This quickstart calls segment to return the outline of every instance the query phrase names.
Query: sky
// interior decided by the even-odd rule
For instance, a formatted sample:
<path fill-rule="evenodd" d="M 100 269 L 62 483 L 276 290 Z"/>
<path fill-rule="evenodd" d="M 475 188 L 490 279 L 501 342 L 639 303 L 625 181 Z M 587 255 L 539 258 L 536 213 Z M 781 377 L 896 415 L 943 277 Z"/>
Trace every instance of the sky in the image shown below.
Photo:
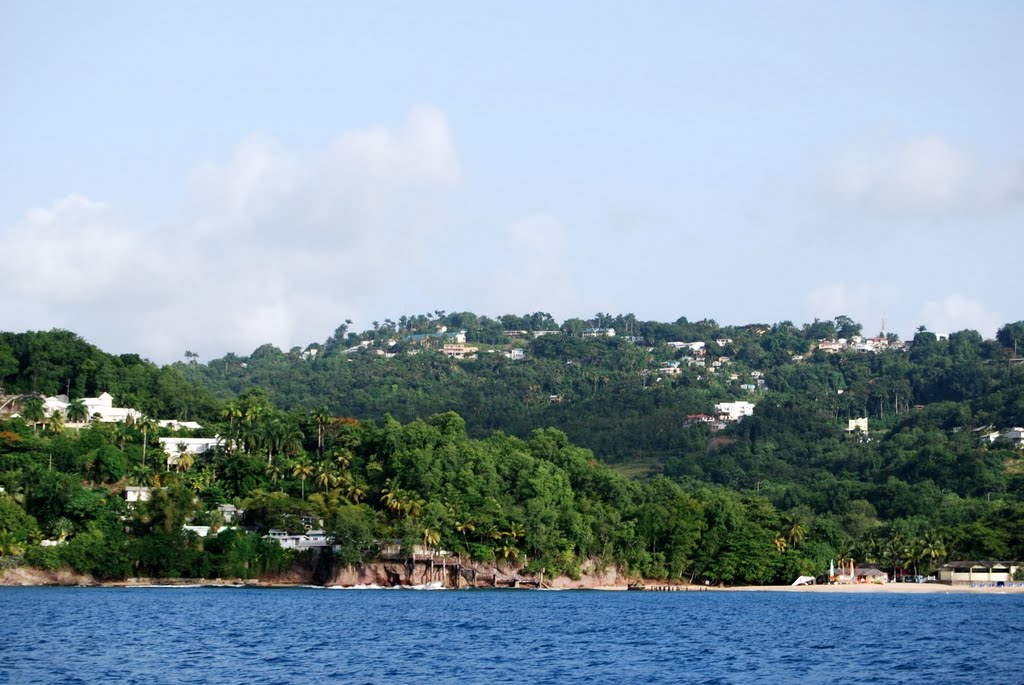
<path fill-rule="evenodd" d="M 1021 320 L 1019 240 L 1024 219 L 1024 2 L 735 2 L 265 2 L 42 2 L 0 2 L 0 331 L 70 329 L 111 353 L 135 352 L 163 364 L 192 350 L 205 360 L 271 343 L 285 350 L 324 340 L 347 318 L 360 331 L 378 320 L 441 310 L 493 315 L 545 311 L 560 320 L 608 311 L 661 321 L 712 318 L 724 325 L 851 316 L 872 334 L 884 327 L 906 339 L 921 325 L 940 333 L 971 328 L 990 338 L 1003 323 Z"/>

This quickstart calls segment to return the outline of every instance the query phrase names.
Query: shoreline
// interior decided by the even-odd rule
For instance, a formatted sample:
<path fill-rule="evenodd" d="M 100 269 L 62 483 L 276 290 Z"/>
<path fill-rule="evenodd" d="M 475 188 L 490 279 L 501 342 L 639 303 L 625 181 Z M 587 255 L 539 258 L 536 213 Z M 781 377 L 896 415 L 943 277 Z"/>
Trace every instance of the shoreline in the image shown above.
<path fill-rule="evenodd" d="M 486 587 L 444 587 L 440 583 L 387 585 L 375 584 L 345 584 L 337 583 L 319 584 L 284 579 L 132 578 L 114 581 L 103 581 L 66 571 L 46 571 L 22 567 L 8 570 L 0 574 L 0 587 L 91 587 L 114 588 L 223 588 L 290 589 L 385 590 L 482 590 L 493 589 Z M 950 585 L 939 583 L 922 583 L 852 584 L 785 586 L 779 585 L 750 586 L 676 585 L 653 581 L 641 592 L 769 592 L 825 594 L 1024 594 L 1024 585 L 1016 584 L 1012 587 L 972 587 L 968 585 Z M 629 585 L 614 582 L 589 584 L 557 583 L 554 587 L 536 588 L 497 588 L 540 591 L 581 591 L 620 592 L 631 591 Z"/>

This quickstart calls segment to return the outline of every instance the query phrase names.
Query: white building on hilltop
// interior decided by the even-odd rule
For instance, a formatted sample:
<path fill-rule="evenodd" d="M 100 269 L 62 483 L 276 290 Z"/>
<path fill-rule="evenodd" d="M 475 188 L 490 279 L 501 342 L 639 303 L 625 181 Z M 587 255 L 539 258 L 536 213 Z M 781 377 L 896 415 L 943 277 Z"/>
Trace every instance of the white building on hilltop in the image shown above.
<path fill-rule="evenodd" d="M 744 401 L 738 401 L 734 402 L 715 403 L 715 412 L 721 420 L 733 422 L 736 422 L 747 416 L 752 416 L 756 405 L 752 403 Z"/>
<path fill-rule="evenodd" d="M 141 412 L 133 408 L 113 407 L 113 398 L 109 393 L 105 392 L 95 398 L 82 398 L 81 402 L 85 407 L 88 413 L 89 420 L 95 420 L 106 423 L 133 422 L 142 416 Z M 70 402 L 66 394 L 44 398 L 44 410 L 49 414 L 56 412 L 66 417 Z"/>

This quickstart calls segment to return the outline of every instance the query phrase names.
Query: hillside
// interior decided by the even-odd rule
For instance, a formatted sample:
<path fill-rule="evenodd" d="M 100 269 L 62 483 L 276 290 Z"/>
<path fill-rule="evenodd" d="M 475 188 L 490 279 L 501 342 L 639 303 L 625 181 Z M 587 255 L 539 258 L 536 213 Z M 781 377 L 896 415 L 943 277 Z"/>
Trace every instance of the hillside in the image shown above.
<path fill-rule="evenodd" d="M 1024 326 L 1010 323 L 988 342 L 971 330 L 940 336 L 922 330 L 906 344 L 891 336 L 861 337 L 861 327 L 844 316 L 828 322 L 720 327 L 712 321 L 660 323 L 606 315 L 558 324 L 545 314 L 494 318 L 437 312 L 352 333 L 344 325 L 326 341 L 285 352 L 269 346 L 200 364 L 194 359 L 161 368 L 133 355 L 109 356 L 68 332 L 0 334 L 0 378 L 9 396 L 67 393 L 74 399 L 104 390 L 153 418 L 198 419 L 204 426 L 196 435 L 222 436 L 222 448 L 164 464 L 154 438 L 176 435 L 172 428 L 91 424 L 75 430 L 30 416 L 0 422 L 0 530 L 7 549 L 101 576 L 181 574 L 257 553 L 254 541 L 199 545 L 180 534 L 181 522 L 214 520 L 217 503 L 233 501 L 247 509 L 247 522 L 258 530 L 323 521 L 352 560 L 369 558 L 375 539 L 418 540 L 482 559 L 521 559 L 572 574 L 584 559 L 605 558 L 652 577 L 699 578 L 728 582 L 770 582 L 821 569 L 832 558 L 856 558 L 910 571 L 931 568 L 944 558 L 1011 558 L 1024 556 L 1024 468 L 1016 426 L 1024 425 L 1024 370 L 1013 353 Z M 163 485 L 159 510 L 113 508 L 105 494 L 122 490 L 126 483 Z M 92 548 L 62 555 L 31 546 L 46 534 Z M 100 555 L 108 569 L 88 556 L 113 544 L 123 556 Z M 117 532 L 116 518 L 128 515 L 135 521 L 128 534 Z"/>

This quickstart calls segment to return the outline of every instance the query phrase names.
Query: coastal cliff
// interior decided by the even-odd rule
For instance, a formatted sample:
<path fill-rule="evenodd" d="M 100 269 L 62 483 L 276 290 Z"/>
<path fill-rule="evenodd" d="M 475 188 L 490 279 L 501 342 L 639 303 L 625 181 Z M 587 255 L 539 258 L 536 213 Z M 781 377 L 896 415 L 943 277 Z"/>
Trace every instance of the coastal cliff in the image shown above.
<path fill-rule="evenodd" d="M 462 563 L 450 560 L 380 561 L 349 565 L 334 565 L 321 583 L 326 586 L 348 587 L 369 586 L 389 587 L 435 585 L 448 588 L 526 588 L 589 589 L 625 587 L 630 581 L 618 566 L 602 566 L 592 561 L 583 564 L 578 578 L 525 573 L 521 566 L 480 562 Z"/>

